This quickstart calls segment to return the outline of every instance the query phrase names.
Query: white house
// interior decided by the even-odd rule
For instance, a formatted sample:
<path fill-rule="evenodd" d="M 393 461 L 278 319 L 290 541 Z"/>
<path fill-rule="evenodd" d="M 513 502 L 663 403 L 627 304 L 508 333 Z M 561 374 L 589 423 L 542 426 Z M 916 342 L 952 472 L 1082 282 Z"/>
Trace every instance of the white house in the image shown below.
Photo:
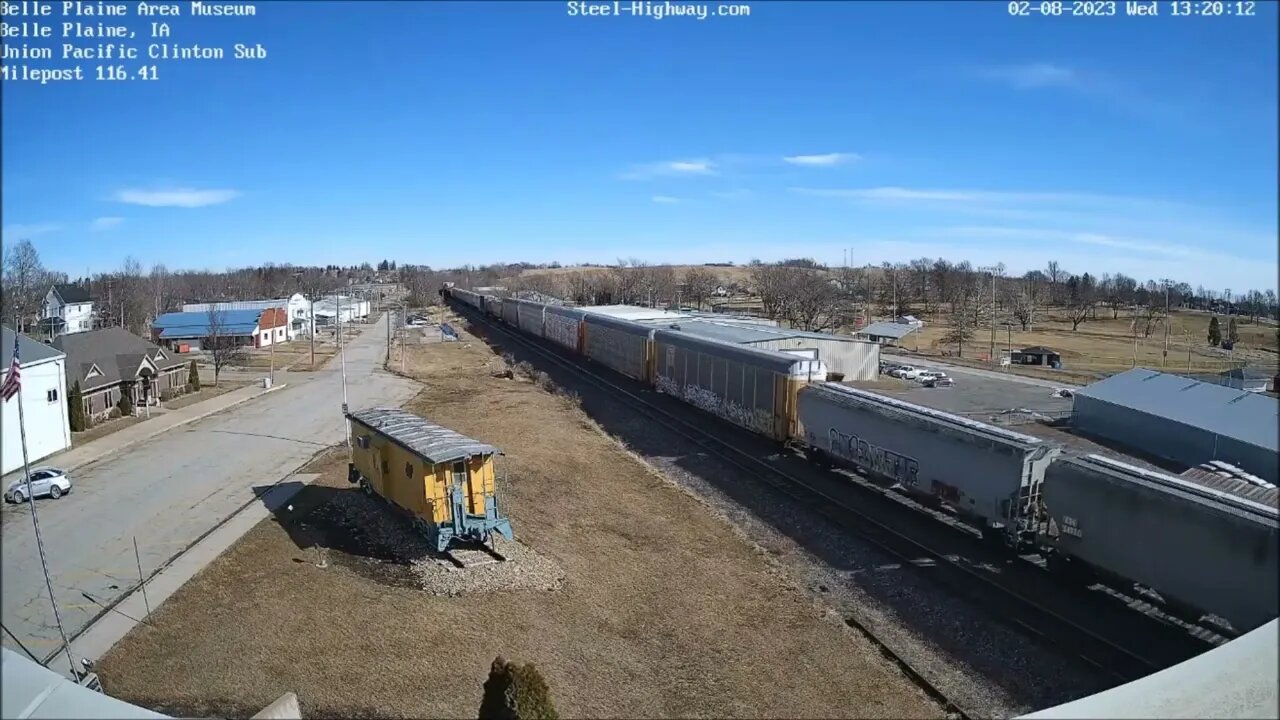
<path fill-rule="evenodd" d="M 62 334 L 86 331 L 93 329 L 93 302 L 86 290 L 74 284 L 54 284 L 45 296 L 42 317 L 42 325 L 47 325 L 52 334 Z"/>
<path fill-rule="evenodd" d="M 342 324 L 357 322 L 367 319 L 371 311 L 370 301 L 348 296 L 327 296 L 315 302 L 314 312 L 317 326 L 328 326 L 336 323 L 340 314 Z"/>
<path fill-rule="evenodd" d="M 28 459 L 33 464 L 41 459 L 71 447 L 71 437 L 66 396 L 65 355 L 52 347 L 20 334 L 19 340 L 22 410 L 26 435 Z M 6 474 L 22 467 L 23 460 L 19 419 L 18 396 L 3 404 L 2 451 L 0 455 L 0 474 Z M 6 326 L 0 333 L 0 378 L 7 378 L 12 361 L 14 342 L 14 331 Z"/>
<path fill-rule="evenodd" d="M 279 307 L 285 308 L 289 321 L 286 330 L 288 340 L 294 340 L 297 336 L 307 334 L 310 329 L 310 302 L 302 293 L 296 293 L 289 297 L 269 300 L 230 301 L 207 303 L 189 303 L 183 305 L 183 312 L 206 312 L 215 307 L 222 310 L 262 310 Z"/>

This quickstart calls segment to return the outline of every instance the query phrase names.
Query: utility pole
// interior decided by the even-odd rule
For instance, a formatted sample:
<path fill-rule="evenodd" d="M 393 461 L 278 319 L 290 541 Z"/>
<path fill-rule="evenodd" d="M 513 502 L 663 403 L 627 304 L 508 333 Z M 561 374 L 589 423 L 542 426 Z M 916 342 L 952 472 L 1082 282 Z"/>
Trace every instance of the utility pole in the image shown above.
<path fill-rule="evenodd" d="M 896 323 L 898 318 L 897 303 L 896 263 L 892 268 L 892 273 L 891 278 L 893 294 L 893 319 Z"/>
<path fill-rule="evenodd" d="M 388 305 L 385 312 L 387 321 L 386 346 L 386 358 L 383 364 L 389 364 L 391 345 L 391 325 L 394 311 L 392 307 Z"/>
<path fill-rule="evenodd" d="M 310 305 L 309 314 L 310 344 L 311 367 L 314 371 L 315 359 L 315 332 L 314 297 L 308 300 Z"/>
<path fill-rule="evenodd" d="M 1169 340 L 1170 310 L 1169 295 L 1169 290 L 1170 280 L 1164 279 L 1165 290 L 1166 310 L 1164 321 L 1165 328 L 1164 339 L 1164 346 L 1162 358 L 1162 368 L 1167 364 Z"/>
<path fill-rule="evenodd" d="M 996 269 L 992 267 L 991 278 L 991 337 L 989 355 L 990 362 L 995 362 L 994 353 L 996 329 L 996 322 L 995 318 L 996 310 Z"/>

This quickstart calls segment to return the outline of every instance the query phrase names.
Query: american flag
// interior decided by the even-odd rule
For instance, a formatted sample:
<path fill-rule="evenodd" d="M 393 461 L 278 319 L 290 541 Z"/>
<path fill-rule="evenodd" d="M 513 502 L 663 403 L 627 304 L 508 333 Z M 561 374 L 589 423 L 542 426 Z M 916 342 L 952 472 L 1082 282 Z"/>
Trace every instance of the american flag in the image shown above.
<path fill-rule="evenodd" d="M 19 346 L 17 334 L 15 332 L 15 340 L 11 365 L 7 376 L 3 383 L 2 390 L 3 400 L 7 402 L 20 391 L 20 371 Z"/>

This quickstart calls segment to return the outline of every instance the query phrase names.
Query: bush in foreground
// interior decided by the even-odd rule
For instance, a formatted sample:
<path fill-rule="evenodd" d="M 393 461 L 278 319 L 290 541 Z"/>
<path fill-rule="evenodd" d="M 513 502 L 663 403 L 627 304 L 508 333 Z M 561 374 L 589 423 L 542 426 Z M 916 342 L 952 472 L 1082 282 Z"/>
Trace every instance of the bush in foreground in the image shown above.
<path fill-rule="evenodd" d="M 479 713 L 480 720 L 558 720 L 558 715 L 552 703 L 548 686 L 533 664 L 517 666 L 504 660 L 500 655 L 494 660 L 484 687 L 484 693 Z"/>

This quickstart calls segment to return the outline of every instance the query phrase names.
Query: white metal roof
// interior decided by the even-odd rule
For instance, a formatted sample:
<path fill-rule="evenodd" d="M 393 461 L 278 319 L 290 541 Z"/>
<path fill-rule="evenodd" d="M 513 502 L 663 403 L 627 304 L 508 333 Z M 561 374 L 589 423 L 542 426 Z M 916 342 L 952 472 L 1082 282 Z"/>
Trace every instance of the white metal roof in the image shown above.
<path fill-rule="evenodd" d="M 908 324 L 883 321 L 870 324 L 863 328 L 857 330 L 855 334 L 873 335 L 884 337 L 901 338 L 919 329 L 918 327 Z"/>
<path fill-rule="evenodd" d="M 106 720 L 142 718 L 165 718 L 169 717 L 89 689 L 7 648 L 1 648 L 0 653 L 0 672 L 2 679 L 0 694 L 0 716 L 7 720 L 71 718 L 92 718 Z"/>
<path fill-rule="evenodd" d="M 1280 639 L 1280 621 L 1274 620 L 1237 639 L 1160 672 L 1088 697 L 1022 716 L 1028 719 L 1091 718 L 1280 718 L 1280 695 L 1276 680 L 1279 668 L 1277 646 Z"/>
<path fill-rule="evenodd" d="M 684 317 L 680 314 L 654 308 L 648 308 L 626 305 L 605 305 L 603 306 L 586 306 L 579 308 L 585 312 L 636 322 L 641 322 L 668 319 L 676 321 Z"/>

